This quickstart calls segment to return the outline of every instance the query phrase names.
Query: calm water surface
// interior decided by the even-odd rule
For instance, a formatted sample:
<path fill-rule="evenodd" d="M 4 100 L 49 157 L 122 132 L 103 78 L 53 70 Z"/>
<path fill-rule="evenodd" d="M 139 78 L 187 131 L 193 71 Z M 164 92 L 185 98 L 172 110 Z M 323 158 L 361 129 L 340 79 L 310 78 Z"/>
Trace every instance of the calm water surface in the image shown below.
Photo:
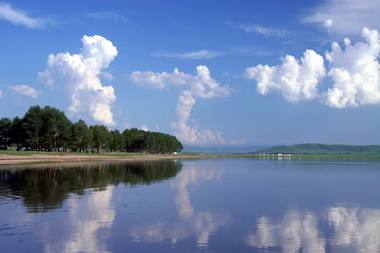
<path fill-rule="evenodd" d="M 63 166 L 58 165 L 29 168 L 16 167 L 0 169 L 0 252 L 285 252 L 289 253 L 298 252 L 380 252 L 380 161 L 368 159 L 359 160 L 277 159 L 268 160 L 249 158 L 218 158 L 205 160 L 175 160 L 122 163 L 109 163 Z"/>

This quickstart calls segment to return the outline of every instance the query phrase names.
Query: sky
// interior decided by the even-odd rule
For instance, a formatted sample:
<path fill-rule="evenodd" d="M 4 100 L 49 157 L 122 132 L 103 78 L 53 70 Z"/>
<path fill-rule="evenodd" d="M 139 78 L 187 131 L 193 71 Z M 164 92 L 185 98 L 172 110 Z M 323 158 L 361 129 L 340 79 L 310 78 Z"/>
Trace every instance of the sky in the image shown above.
<path fill-rule="evenodd" d="M 31 105 L 50 106 L 63 111 L 73 123 L 82 118 L 88 125 L 100 124 L 120 130 L 135 128 L 173 134 L 185 145 L 227 145 L 264 146 L 312 143 L 360 145 L 380 145 L 380 65 L 378 60 L 380 51 L 380 2 L 376 0 L 351 0 L 303 1 L 299 0 L 233 1 L 170 1 L 119 1 L 45 0 L 23 1 L 0 1 L 0 117 L 22 117 Z"/>

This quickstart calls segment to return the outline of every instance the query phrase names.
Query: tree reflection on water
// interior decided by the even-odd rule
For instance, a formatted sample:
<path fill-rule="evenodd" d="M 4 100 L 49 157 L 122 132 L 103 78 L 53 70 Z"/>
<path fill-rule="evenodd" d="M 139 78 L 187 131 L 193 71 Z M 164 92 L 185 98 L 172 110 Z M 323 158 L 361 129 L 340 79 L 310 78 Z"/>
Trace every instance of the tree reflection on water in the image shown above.
<path fill-rule="evenodd" d="M 86 189 L 94 189 L 98 191 L 104 190 L 107 186 L 112 185 L 124 184 L 133 187 L 139 185 L 147 185 L 157 183 L 175 177 L 181 169 L 182 166 L 181 161 L 173 160 L 158 160 L 156 161 L 140 161 L 117 163 L 101 163 L 88 165 L 59 166 L 61 165 L 48 166 L 43 166 L 35 168 L 11 169 L 0 171 L 0 195 L 7 196 L 15 198 L 22 197 L 24 203 L 27 208 L 28 212 L 43 212 L 62 207 L 62 203 L 68 198 L 68 195 L 72 193 L 80 195 L 84 195 Z"/>

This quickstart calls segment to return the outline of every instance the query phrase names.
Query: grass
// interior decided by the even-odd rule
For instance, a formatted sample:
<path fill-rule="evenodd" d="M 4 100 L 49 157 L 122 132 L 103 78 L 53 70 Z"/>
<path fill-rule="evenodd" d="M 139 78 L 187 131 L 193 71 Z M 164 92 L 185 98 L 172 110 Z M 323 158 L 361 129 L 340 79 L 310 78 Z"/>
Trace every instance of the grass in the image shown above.
<path fill-rule="evenodd" d="M 2 154 L 20 156 L 44 155 L 65 156 L 69 155 L 86 156 L 102 156 L 119 157 L 140 156 L 146 156 L 150 154 L 145 153 L 138 153 L 116 152 L 94 153 L 87 153 L 65 152 L 51 152 L 29 151 L 6 151 L 0 150 L 0 155 Z M 193 154 L 181 153 L 178 155 L 184 155 L 196 157 L 200 156 L 204 156 L 204 154 Z M 164 156 L 166 155 L 161 155 Z"/>
<path fill-rule="evenodd" d="M 1 150 L 0 153 L 1 154 L 25 156 L 38 155 L 50 155 L 61 156 L 70 155 L 89 156 L 100 156 L 98 155 L 105 156 L 130 156 L 141 155 L 145 155 L 147 154 L 137 153 L 124 153 L 126 152 L 120 153 L 111 152 L 101 153 L 86 153 L 66 152 L 50 152 L 30 151 L 5 151 Z"/>

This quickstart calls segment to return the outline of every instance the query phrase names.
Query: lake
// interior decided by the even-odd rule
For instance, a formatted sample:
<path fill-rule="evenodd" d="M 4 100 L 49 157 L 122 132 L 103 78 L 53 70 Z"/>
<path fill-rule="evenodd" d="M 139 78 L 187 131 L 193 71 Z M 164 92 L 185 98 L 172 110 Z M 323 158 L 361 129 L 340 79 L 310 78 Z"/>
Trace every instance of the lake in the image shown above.
<path fill-rule="evenodd" d="M 212 158 L 203 160 L 179 160 L 140 161 L 117 163 L 103 163 L 60 165 L 35 165 L 29 168 L 20 166 L 0 168 L 0 252 L 203 252 L 358 252 L 380 252 L 380 159 L 351 159 L 273 158 L 269 159 L 249 158 Z"/>

